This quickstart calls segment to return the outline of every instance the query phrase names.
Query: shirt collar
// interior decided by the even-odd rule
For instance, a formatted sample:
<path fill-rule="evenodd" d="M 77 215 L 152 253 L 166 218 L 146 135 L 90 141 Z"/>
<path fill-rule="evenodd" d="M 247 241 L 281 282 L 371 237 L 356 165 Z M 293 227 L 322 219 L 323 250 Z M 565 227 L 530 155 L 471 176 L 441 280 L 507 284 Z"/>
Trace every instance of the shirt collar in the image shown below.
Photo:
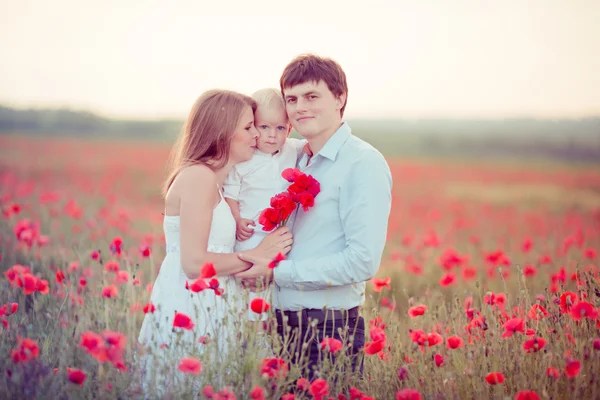
<path fill-rule="evenodd" d="M 339 151 L 342 146 L 351 135 L 351 129 L 347 122 L 343 122 L 336 132 L 330 137 L 318 154 L 335 162 L 335 160 Z M 302 151 L 312 157 L 313 154 L 308 143 L 307 142 Z"/>
<path fill-rule="evenodd" d="M 254 154 L 258 156 L 267 157 L 267 158 L 276 157 L 280 155 L 282 149 L 279 149 L 279 150 L 276 154 L 266 153 L 262 151 L 257 148 L 257 149 L 254 150 Z"/>

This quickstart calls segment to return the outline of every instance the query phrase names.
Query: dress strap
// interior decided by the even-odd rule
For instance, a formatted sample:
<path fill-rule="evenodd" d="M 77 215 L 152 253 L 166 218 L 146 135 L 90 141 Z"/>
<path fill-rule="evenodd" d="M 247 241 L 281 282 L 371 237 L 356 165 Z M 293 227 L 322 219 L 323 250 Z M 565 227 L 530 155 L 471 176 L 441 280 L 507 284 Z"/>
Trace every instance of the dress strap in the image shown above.
<path fill-rule="evenodd" d="M 220 184 L 217 184 L 217 188 L 221 198 L 221 200 L 224 200 L 224 198 L 222 190 L 220 186 L 218 185 Z"/>

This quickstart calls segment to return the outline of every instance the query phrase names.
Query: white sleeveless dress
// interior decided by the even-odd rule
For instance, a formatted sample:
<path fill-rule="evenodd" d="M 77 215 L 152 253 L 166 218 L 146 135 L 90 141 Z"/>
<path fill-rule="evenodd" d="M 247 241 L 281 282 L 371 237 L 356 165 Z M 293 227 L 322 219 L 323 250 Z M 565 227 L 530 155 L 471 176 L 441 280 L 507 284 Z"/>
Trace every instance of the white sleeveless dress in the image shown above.
<path fill-rule="evenodd" d="M 181 268 L 180 257 L 180 217 L 165 215 L 163 224 L 166 242 L 166 255 L 152 289 L 150 301 L 155 305 L 156 311 L 145 316 L 138 339 L 139 344 L 145 349 L 141 358 L 142 379 L 154 380 L 157 374 L 163 381 L 159 386 L 170 386 L 181 382 L 184 374 L 176 370 L 182 357 L 193 357 L 204 360 L 204 364 L 210 362 L 212 367 L 222 364 L 230 357 L 237 340 L 236 334 L 239 330 L 240 320 L 246 316 L 246 304 L 243 300 L 243 291 L 231 276 L 218 277 L 219 287 L 223 289 L 223 295 L 216 295 L 214 290 L 209 289 L 196 293 L 186 289 L 186 280 L 191 284 L 194 280 L 188 279 Z M 234 248 L 236 225 L 234 218 L 219 188 L 221 200 L 214 209 L 207 250 L 213 253 L 232 253 Z M 173 329 L 173 319 L 176 311 L 188 315 L 195 325 L 191 331 L 178 328 Z M 203 337 L 208 338 L 209 344 L 202 344 Z M 163 373 L 167 370 L 172 373 L 169 378 Z M 226 375 L 226 371 L 222 370 L 220 375 Z"/>

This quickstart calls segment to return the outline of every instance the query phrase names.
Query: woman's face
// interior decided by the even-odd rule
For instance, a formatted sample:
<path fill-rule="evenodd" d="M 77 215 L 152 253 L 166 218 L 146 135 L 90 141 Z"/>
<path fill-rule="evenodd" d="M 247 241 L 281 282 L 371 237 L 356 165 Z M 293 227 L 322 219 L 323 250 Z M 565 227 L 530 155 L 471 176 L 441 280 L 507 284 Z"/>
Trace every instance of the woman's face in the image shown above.
<path fill-rule="evenodd" d="M 247 105 L 242 113 L 239 123 L 235 130 L 231 140 L 229 158 L 232 162 L 237 163 L 250 160 L 257 145 L 257 139 L 259 135 L 254 125 L 254 115 L 251 107 Z"/>

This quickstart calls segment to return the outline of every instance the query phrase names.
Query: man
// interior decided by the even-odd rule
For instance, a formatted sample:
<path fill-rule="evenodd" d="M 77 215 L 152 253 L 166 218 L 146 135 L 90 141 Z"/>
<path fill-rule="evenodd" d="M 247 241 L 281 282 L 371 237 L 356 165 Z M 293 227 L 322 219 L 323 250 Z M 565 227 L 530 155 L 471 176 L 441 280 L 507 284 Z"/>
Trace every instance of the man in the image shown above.
<path fill-rule="evenodd" d="M 362 372 L 362 350 L 364 346 L 365 326 L 364 320 L 359 314 L 359 307 L 364 303 L 365 282 L 373 278 L 379 267 L 385 243 L 388 219 L 391 207 L 391 173 L 383 156 L 369 144 L 352 135 L 349 125 L 342 121 L 348 93 L 345 73 L 336 61 L 310 54 L 299 56 L 289 63 L 281 76 L 280 84 L 288 115 L 294 129 L 307 139 L 304 154 L 298 159 L 298 169 L 320 181 L 321 190 L 316 198 L 314 207 L 306 212 L 299 210 L 287 225 L 293 227 L 294 245 L 286 259 L 271 271 L 267 266 L 270 261 L 240 254 L 240 258 L 255 265 L 243 275 L 250 279 L 262 276 L 273 279 L 275 283 L 273 299 L 279 335 L 288 339 L 288 350 L 294 362 L 299 362 L 305 349 L 309 379 L 313 377 L 326 350 L 320 350 L 323 338 L 334 338 L 344 342 L 352 342 L 349 352 L 353 371 L 356 367 Z"/>

